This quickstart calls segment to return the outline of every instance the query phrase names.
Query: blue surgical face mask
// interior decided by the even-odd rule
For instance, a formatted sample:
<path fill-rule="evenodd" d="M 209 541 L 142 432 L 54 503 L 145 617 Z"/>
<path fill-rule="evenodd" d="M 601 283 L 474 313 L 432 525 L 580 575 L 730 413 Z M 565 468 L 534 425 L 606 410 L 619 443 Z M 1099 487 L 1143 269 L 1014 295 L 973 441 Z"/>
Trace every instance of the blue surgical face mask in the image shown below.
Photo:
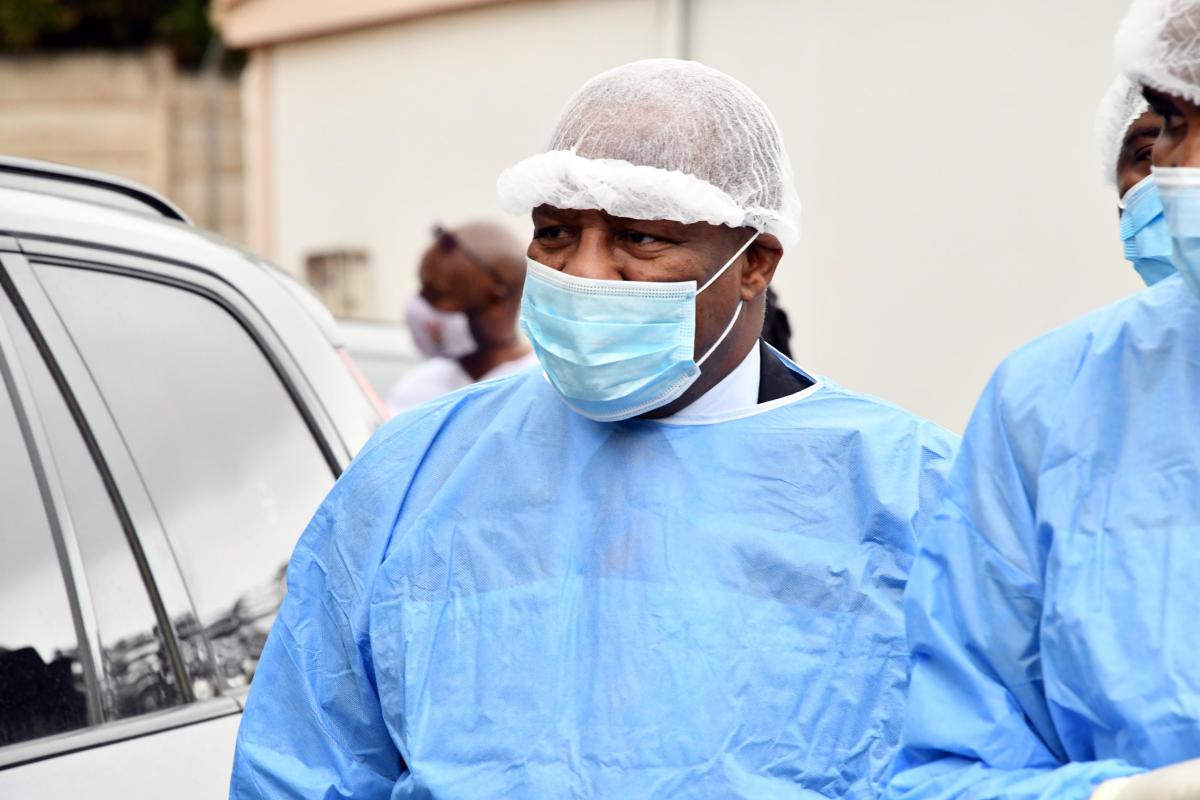
<path fill-rule="evenodd" d="M 1140 181 L 1125 194 L 1121 201 L 1123 210 L 1120 221 L 1120 228 L 1125 258 L 1130 261 L 1148 287 L 1176 272 L 1171 259 L 1172 243 L 1163 213 L 1163 208 L 1154 176 L 1150 175 Z"/>
<path fill-rule="evenodd" d="M 695 281 L 669 283 L 589 279 L 572 276 L 528 259 L 520 323 L 549 379 L 569 407 L 588 418 L 603 422 L 629 419 L 661 407 L 680 397 L 701 374 L 701 366 L 731 332 L 741 312 L 741 301 L 721 336 L 698 360 L 693 357 L 697 295 L 709 287 L 735 262 L 757 237 L 757 232 L 699 289 Z"/>
<path fill-rule="evenodd" d="M 1200 296 L 1200 168 L 1155 168 L 1152 173 L 1160 196 L 1165 220 L 1172 242 L 1172 260 L 1194 292 Z"/>

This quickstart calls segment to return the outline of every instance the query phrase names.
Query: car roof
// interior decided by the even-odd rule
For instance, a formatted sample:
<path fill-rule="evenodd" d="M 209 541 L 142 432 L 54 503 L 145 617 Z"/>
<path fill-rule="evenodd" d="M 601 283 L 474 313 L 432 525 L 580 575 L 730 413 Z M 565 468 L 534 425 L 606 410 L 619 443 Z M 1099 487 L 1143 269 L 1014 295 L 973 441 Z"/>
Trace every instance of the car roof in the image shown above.
<path fill-rule="evenodd" d="M 137 256 L 146 256 L 180 266 L 205 272 L 244 292 L 249 284 L 260 284 L 264 276 L 283 288 L 302 304 L 330 341 L 336 344 L 341 340 L 331 316 L 309 291 L 281 269 L 263 260 L 250 251 L 213 233 L 192 226 L 189 222 L 86 199 L 9 186 L 0 181 L 0 234 L 20 239 L 22 250 L 30 255 L 55 255 L 62 244 L 78 245 Z"/>
<path fill-rule="evenodd" d="M 164 197 L 137 183 L 103 173 L 50 162 L 0 155 L 0 186 L 4 186 L 55 195 L 123 209 L 147 213 L 190 224 L 190 220 L 180 209 Z"/>
<path fill-rule="evenodd" d="M 24 187 L 17 188 L 0 181 L 0 250 L 17 250 L 33 261 L 48 263 L 92 263 L 137 271 L 161 273 L 168 282 L 177 282 L 189 271 L 195 271 L 197 288 L 216 281 L 223 283 L 253 307 L 266 326 L 271 329 L 315 394 L 314 402 L 326 409 L 332 434 L 339 438 L 346 460 L 364 444 L 378 422 L 366 396 L 335 349 L 342 346 L 342 337 L 330 313 L 305 284 L 242 247 L 166 214 Z"/>

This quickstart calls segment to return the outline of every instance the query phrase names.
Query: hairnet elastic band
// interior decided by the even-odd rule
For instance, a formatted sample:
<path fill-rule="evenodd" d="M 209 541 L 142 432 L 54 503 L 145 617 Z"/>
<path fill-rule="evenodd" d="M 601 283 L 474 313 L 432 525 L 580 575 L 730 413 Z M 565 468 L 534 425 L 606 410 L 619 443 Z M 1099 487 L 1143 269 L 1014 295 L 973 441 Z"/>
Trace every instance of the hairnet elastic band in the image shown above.
<path fill-rule="evenodd" d="M 751 227 L 762 233 L 771 233 L 787 245 L 798 240 L 798 226 L 771 209 L 759 208 L 743 209 L 729 194 L 701 178 L 675 170 L 636 164 L 618 159 L 588 159 L 570 150 L 555 150 L 531 156 L 503 171 L 496 182 L 500 206 L 508 213 L 524 214 L 541 205 L 577 210 L 603 210 L 615 216 L 647 220 L 666 219 L 686 224 L 701 222 L 732 227 Z"/>
<path fill-rule="evenodd" d="M 704 291 L 725 273 L 729 268 L 750 246 L 761 234 L 757 230 L 727 261 L 726 263 L 697 290 L 697 295 Z"/>

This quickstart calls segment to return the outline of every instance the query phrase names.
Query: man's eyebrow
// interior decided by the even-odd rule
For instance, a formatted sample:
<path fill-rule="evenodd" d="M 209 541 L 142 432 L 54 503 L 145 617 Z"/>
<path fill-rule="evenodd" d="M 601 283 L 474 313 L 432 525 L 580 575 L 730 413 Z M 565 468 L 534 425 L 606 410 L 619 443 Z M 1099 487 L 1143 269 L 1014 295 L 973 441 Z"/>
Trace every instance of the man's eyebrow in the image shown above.
<path fill-rule="evenodd" d="M 1134 129 L 1128 132 L 1124 138 L 1122 144 L 1122 148 L 1126 147 L 1136 138 L 1145 136 L 1157 138 L 1161 132 L 1161 125 L 1157 125 L 1138 129 Z"/>

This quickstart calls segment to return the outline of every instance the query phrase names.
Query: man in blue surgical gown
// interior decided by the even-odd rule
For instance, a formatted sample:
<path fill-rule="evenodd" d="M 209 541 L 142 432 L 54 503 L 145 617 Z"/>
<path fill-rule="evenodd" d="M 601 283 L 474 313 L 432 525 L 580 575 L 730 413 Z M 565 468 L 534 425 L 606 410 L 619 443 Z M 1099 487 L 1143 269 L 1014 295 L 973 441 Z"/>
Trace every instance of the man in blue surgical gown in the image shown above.
<path fill-rule="evenodd" d="M 877 794 L 898 737 L 906 680 L 901 597 L 916 537 L 941 485 L 955 437 L 898 409 L 808 374 L 760 342 L 765 290 L 784 250 L 797 238 L 798 203 L 779 131 L 762 101 L 730 77 L 693 62 L 656 60 L 619 67 L 586 83 L 564 110 L 549 149 L 506 170 L 498 183 L 503 206 L 534 218 L 521 320 L 542 368 L 467 388 L 396 418 L 376 435 L 331 492 L 302 538 L 289 567 L 289 592 L 263 654 L 240 730 L 231 793 L 236 798 L 868 798 Z"/>
<path fill-rule="evenodd" d="M 1200 493 L 1200 36 L 1200 0 L 1136 2 L 1118 37 L 1118 53 L 1129 76 L 1141 85 L 1164 123 L 1153 150 L 1154 172 L 1179 274 L 1023 347 L 999 367 L 976 407 L 941 506 L 922 541 L 906 601 L 914 668 L 902 748 L 888 798 L 1054 798 L 1058 800 L 1193 800 L 1200 797 Z"/>

